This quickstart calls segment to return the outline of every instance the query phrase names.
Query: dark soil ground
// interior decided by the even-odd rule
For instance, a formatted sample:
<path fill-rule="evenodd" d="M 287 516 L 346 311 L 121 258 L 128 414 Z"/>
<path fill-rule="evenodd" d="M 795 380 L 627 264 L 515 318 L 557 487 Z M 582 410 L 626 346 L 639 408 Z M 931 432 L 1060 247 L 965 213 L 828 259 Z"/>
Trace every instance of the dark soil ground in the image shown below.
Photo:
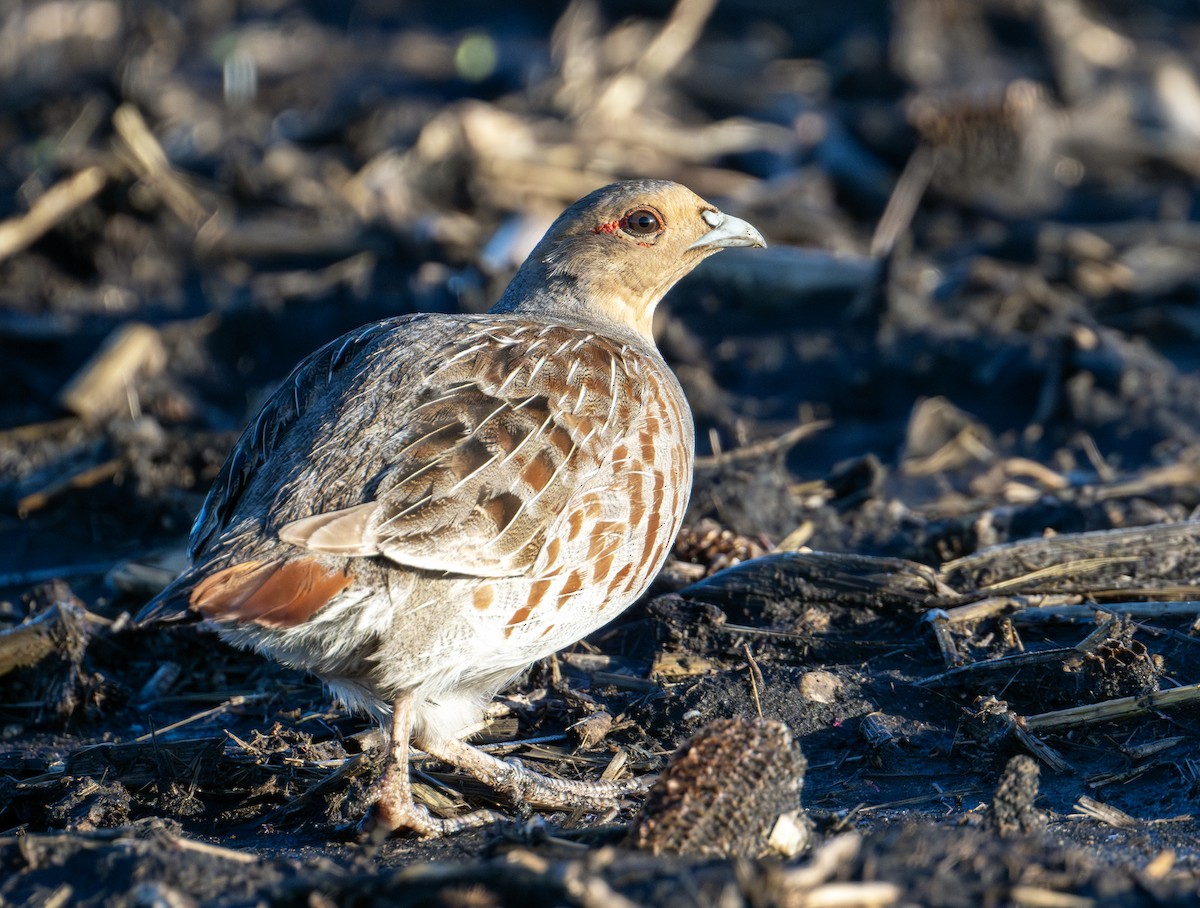
<path fill-rule="evenodd" d="M 0 15 L 0 793 L 0 904 L 35 905 L 1186 905 L 1200 900 L 1200 522 L 1190 521 L 1200 503 L 1200 18 L 1189 4 L 1049 0 L 670 3 L 472 4 L 198 3 L 19 2 Z M 380 762 L 378 732 L 333 705 L 318 683 L 189 628 L 135 627 L 130 618 L 179 567 L 190 522 L 238 431 L 297 360 L 338 333 L 387 314 L 486 309 L 554 213 L 598 184 L 633 175 L 675 178 L 761 228 L 772 249 L 722 253 L 671 292 L 655 327 L 695 410 L 700 439 L 693 505 L 673 560 L 648 596 L 606 629 L 532 669 L 498 700 L 478 741 L 540 770 L 570 777 L 659 773 L 686 742 L 666 784 L 608 816 L 510 812 L 512 823 L 439 841 L 360 842 L 355 829 Z M 494 803 L 487 791 L 430 760 L 415 760 L 419 796 L 443 814 Z M 801 777 L 800 853 L 767 844 L 776 816 L 793 810 Z"/>

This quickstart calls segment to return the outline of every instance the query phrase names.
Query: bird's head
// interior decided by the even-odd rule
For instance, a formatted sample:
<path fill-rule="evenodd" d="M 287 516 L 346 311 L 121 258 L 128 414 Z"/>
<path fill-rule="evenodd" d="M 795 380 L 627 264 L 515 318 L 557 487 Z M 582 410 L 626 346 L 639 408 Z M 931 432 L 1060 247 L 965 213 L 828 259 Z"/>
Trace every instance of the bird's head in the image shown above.
<path fill-rule="evenodd" d="M 669 181 L 647 180 L 612 183 L 586 196 L 562 212 L 531 253 L 493 311 L 514 311 L 622 327 L 650 339 L 654 307 L 672 286 L 710 254 L 731 246 L 766 246 L 761 234 L 748 222 L 726 214 L 681 185 Z"/>

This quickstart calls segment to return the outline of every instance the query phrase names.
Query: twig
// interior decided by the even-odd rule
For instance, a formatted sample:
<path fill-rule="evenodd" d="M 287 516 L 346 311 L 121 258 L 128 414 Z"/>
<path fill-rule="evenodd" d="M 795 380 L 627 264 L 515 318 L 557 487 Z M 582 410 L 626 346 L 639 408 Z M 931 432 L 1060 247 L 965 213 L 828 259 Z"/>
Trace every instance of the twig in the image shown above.
<path fill-rule="evenodd" d="M 181 850 L 190 851 L 239 863 L 248 864 L 258 863 L 261 859 L 255 854 L 242 852 L 195 840 L 180 837 L 168 840 L 172 846 Z"/>
<path fill-rule="evenodd" d="M 1052 603 L 1056 605 L 1074 605 L 1084 601 L 1080 594 L 1059 594 L 1055 595 L 989 597 L 945 610 L 948 618 L 953 623 L 969 623 L 1018 610 L 1032 611 L 1047 607 Z"/>
<path fill-rule="evenodd" d="M 918 686 L 934 686 L 972 675 L 1015 672 L 1026 668 L 1064 660 L 1076 654 L 1093 652 L 1098 645 L 1109 634 L 1113 621 L 1109 620 L 1092 630 L 1083 640 L 1071 647 L 1058 647 L 1032 652 L 1024 651 L 992 659 L 956 666 L 944 672 L 918 681 Z"/>
<path fill-rule="evenodd" d="M 362 763 L 365 758 L 364 754 L 355 754 L 345 759 L 333 770 L 307 787 L 304 791 L 259 820 L 259 824 L 272 823 L 291 814 L 320 794 L 330 790 Z"/>
<path fill-rule="evenodd" d="M 897 904 L 903 892 L 897 884 L 888 882 L 867 882 L 827 883 L 789 903 L 799 908 L 872 908 Z"/>
<path fill-rule="evenodd" d="M 784 452 L 802 440 L 823 430 L 832 425 L 832 420 L 816 420 L 796 427 L 776 437 L 762 440 L 751 444 L 709 456 L 695 457 L 695 465 L 698 469 L 711 468 L 726 464 Z"/>
<path fill-rule="evenodd" d="M 1051 621 L 1094 620 L 1097 614 L 1111 614 L 1140 619 L 1155 618 L 1159 619 L 1185 617 L 1200 614 L 1200 600 L 1157 602 L 1149 601 L 1077 605 L 1067 605 L 1021 608 L 1012 615 L 1014 621 L 1024 624 L 1034 624 Z"/>
<path fill-rule="evenodd" d="M 1096 904 L 1094 899 L 1032 885 L 1023 884 L 1012 887 L 1010 893 L 1012 904 L 1026 908 L 1091 908 Z"/>
<path fill-rule="evenodd" d="M 927 145 L 921 144 L 909 158 L 895 185 L 886 207 L 877 225 L 869 247 L 870 255 L 878 257 L 886 256 L 892 252 L 899 238 L 909 227 L 932 176 L 934 167 L 934 155 Z"/>
<path fill-rule="evenodd" d="M 1187 740 L 1186 736 L 1172 736 L 1138 745 L 1121 746 L 1121 751 L 1129 758 L 1135 760 L 1145 759 L 1170 749 Z"/>
<path fill-rule="evenodd" d="M 57 606 L 48 609 L 34 619 L 0 633 L 0 677 L 16 669 L 27 667 L 37 664 L 56 650 L 59 644 L 60 625 L 64 619 L 62 611 Z"/>
<path fill-rule="evenodd" d="M 823 294 L 856 296 L 871 290 L 877 282 L 880 265 L 878 260 L 854 254 L 793 247 L 780 245 L 756 251 L 754 255 L 717 257 L 704 267 L 707 278 L 763 313 L 793 312 L 798 300 Z"/>
<path fill-rule="evenodd" d="M 1146 714 L 1169 708 L 1178 708 L 1200 701 L 1200 684 L 1192 684 L 1164 691 L 1158 691 L 1138 696 L 1119 698 L 1092 704 L 1048 712 L 1024 718 L 1023 723 L 1028 730 L 1043 732 L 1097 722 L 1112 721 Z"/>
<path fill-rule="evenodd" d="M 555 865 L 552 872 L 567 893 L 584 908 L 639 908 L 638 903 L 634 903 L 617 892 L 604 880 L 582 862 L 572 862 L 567 864 Z"/>
<path fill-rule="evenodd" d="M 21 443 L 65 436 L 80 425 L 80 420 L 74 417 L 66 417 L 60 419 L 31 423 L 0 430 L 0 447 Z"/>
<path fill-rule="evenodd" d="M 605 768 L 600 778 L 604 781 L 612 781 L 618 779 L 623 771 L 629 763 L 629 752 L 623 747 L 619 747 Z"/>
<path fill-rule="evenodd" d="M 16 506 L 18 516 L 24 519 L 31 513 L 44 507 L 52 500 L 62 494 L 75 489 L 89 488 L 111 479 L 119 473 L 124 464 L 123 458 L 114 458 L 99 464 L 86 466 L 76 472 L 60 477 L 44 488 L 26 495 L 19 499 Z"/>
<path fill-rule="evenodd" d="M 608 122 L 623 122 L 642 104 L 648 85 L 663 78 L 683 60 L 699 38 L 703 27 L 716 5 L 716 0 L 678 0 L 666 22 L 655 37 L 649 42 L 633 66 L 619 73 L 607 82 L 594 107 L 594 112 Z"/>
<path fill-rule="evenodd" d="M 1194 464 L 1182 462 L 1149 469 L 1136 477 L 1119 483 L 1115 482 L 1097 487 L 1095 491 L 1095 501 L 1101 501 L 1145 495 L 1157 489 L 1185 487 L 1194 487 L 1200 479 L 1200 470 Z"/>
<path fill-rule="evenodd" d="M 187 564 L 186 551 L 182 545 L 174 548 L 124 561 L 114 566 L 107 572 L 106 581 L 121 592 L 149 597 L 159 592 L 185 569 Z"/>
<path fill-rule="evenodd" d="M 134 705 L 143 709 L 152 703 L 159 702 L 179 677 L 182 672 L 182 666 L 177 662 L 168 660 L 159 666 L 133 699 Z"/>
<path fill-rule="evenodd" d="M 1110 465 L 1105 460 L 1092 436 L 1086 432 L 1081 437 L 1081 445 L 1085 454 L 1102 483 L 1106 486 L 1115 479 L 1115 473 Z"/>
<path fill-rule="evenodd" d="M 142 179 L 156 191 L 166 205 L 183 223 L 196 230 L 208 219 L 209 213 L 193 192 L 173 169 L 164 150 L 149 128 L 138 109 L 130 104 L 124 104 L 114 112 L 112 119 L 114 129 L 131 158 L 132 165 Z"/>
<path fill-rule="evenodd" d="M 107 175 L 101 166 L 92 166 L 53 186 L 40 196 L 25 215 L 0 222 L 0 261 L 22 251 L 60 223 L 78 208 L 89 201 L 99 193 L 107 181 Z"/>
<path fill-rule="evenodd" d="M 1120 564 L 1136 564 L 1141 558 L 1137 555 L 1120 556 L 1102 555 L 1097 557 L 1082 558 L 1062 564 L 1055 564 L 1014 577 L 992 583 L 980 589 L 990 592 L 998 592 L 1009 589 L 1014 589 L 1040 581 L 1064 577 L 1076 576 L 1080 573 L 1087 572 Z"/>
<path fill-rule="evenodd" d="M 591 673 L 592 680 L 596 685 L 611 684 L 619 689 L 651 692 L 660 690 L 661 686 L 658 682 L 622 674 L 607 672 L 597 671 Z"/>
<path fill-rule="evenodd" d="M 945 665 L 949 670 L 962 665 L 963 659 L 956 646 L 948 626 L 951 622 L 950 616 L 944 609 L 931 609 L 926 612 L 922 623 L 928 624 L 932 631 Z"/>
<path fill-rule="evenodd" d="M 1029 729 L 1024 718 L 1012 712 L 1004 702 L 989 696 L 977 700 L 975 716 L 986 724 L 995 725 L 1001 733 L 1000 738 L 1007 734 L 1013 736 L 1032 754 L 1059 772 L 1073 770 L 1072 765 L 1056 750 L 1036 736 Z"/>
<path fill-rule="evenodd" d="M 748 667 L 751 689 L 757 713 L 759 718 L 763 718 L 763 713 L 760 700 L 758 687 L 762 680 L 762 674 L 752 655 L 748 644 L 743 644 L 748 663 Z"/>
<path fill-rule="evenodd" d="M 864 804 L 857 808 L 859 813 L 866 813 L 890 809 L 958 797 L 962 797 L 979 793 L 977 788 L 966 788 L 962 789 L 946 790 L 924 795 L 919 795 L 878 804 Z"/>
<path fill-rule="evenodd" d="M 49 895 L 43 903 L 44 908 L 63 908 L 71 903 L 74 893 L 73 887 L 68 883 L 63 882 L 55 891 Z"/>
<path fill-rule="evenodd" d="M 220 713 L 229 708 L 241 706 L 270 699 L 278 694 L 266 692 L 247 696 L 239 695 L 231 697 L 219 705 L 192 715 L 162 728 L 156 729 L 148 733 L 133 739 L 130 743 L 139 743 L 155 739 L 164 734 Z"/>
<path fill-rule="evenodd" d="M 806 865 L 783 871 L 784 886 L 791 891 L 809 891 L 834 876 L 843 868 L 856 860 L 861 849 L 862 836 L 854 831 L 833 836 L 815 850 Z"/>
<path fill-rule="evenodd" d="M 1129 598 L 1131 589 L 1144 598 L 1169 599 L 1199 599 L 1196 585 L 1180 582 L 1178 578 L 1191 576 L 1191 568 L 1200 539 L 1200 520 L 1061 535 L 1053 538 L 1031 539 L 995 546 L 943 564 L 939 576 L 948 587 L 961 590 L 961 596 L 998 595 L 1017 593 L 1084 593 L 1092 601 Z M 981 585 L 976 578 L 996 579 Z"/>
<path fill-rule="evenodd" d="M 213 779 L 219 771 L 218 762 L 225 740 L 215 734 L 199 738 L 182 738 L 167 742 L 129 742 L 125 743 L 103 742 L 83 747 L 70 753 L 61 774 L 68 777 L 114 778 L 129 786 L 139 786 L 162 778 L 183 779 L 194 776 L 202 771 Z"/>
<path fill-rule="evenodd" d="M 1074 806 L 1075 810 L 1084 815 L 1116 828 L 1129 828 L 1138 824 L 1134 818 L 1120 810 L 1086 796 L 1081 796 Z"/>
<path fill-rule="evenodd" d="M 166 365 L 166 352 L 157 330 L 149 325 L 137 322 L 130 322 L 116 329 L 108 335 L 98 350 L 68 382 L 59 394 L 59 401 L 66 408 L 85 419 L 98 420 L 116 411 L 128 401 L 128 391 L 137 376 L 157 373 Z"/>

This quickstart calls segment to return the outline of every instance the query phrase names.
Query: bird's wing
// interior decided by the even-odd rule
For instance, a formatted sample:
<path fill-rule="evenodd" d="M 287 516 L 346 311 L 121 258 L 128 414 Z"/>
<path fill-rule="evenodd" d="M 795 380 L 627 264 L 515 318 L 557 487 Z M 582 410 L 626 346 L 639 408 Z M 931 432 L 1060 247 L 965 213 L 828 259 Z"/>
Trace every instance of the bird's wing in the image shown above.
<path fill-rule="evenodd" d="M 199 610 L 209 616 L 253 620 L 265 624 L 299 623 L 298 615 L 311 614 L 347 582 L 345 574 L 312 562 L 291 564 L 274 553 L 261 558 L 250 552 L 243 561 L 235 555 L 224 559 L 230 566 L 214 570 L 208 563 L 215 552 L 245 535 L 244 526 L 258 524 L 252 513 L 272 498 L 271 487 L 306 467 L 297 455 L 322 425 L 325 398 L 343 384 L 356 363 L 375 345 L 398 331 L 411 331 L 429 316 L 415 315 L 379 321 L 342 336 L 309 356 L 293 370 L 238 439 L 210 488 L 191 530 L 188 553 L 193 565 L 151 600 L 136 616 L 137 623 L 181 619 Z M 213 604 L 212 615 L 195 606 L 205 601 Z M 267 610 L 278 612 L 273 619 L 263 615 Z"/>
<path fill-rule="evenodd" d="M 510 319 L 484 317 L 427 342 L 405 343 L 431 332 L 411 323 L 384 322 L 331 344 L 302 364 L 269 402 L 233 450 L 198 519 L 192 540 L 193 556 L 200 556 L 255 506 L 273 512 L 278 539 L 306 552 L 353 557 L 379 555 L 409 567 L 479 576 L 508 576 L 529 570 L 547 540 L 548 529 L 642 411 L 637 357 L 621 344 L 566 325 L 532 326 Z"/>
<path fill-rule="evenodd" d="M 303 429 L 306 421 L 310 422 L 319 400 L 371 345 L 426 318 L 419 315 L 384 320 L 367 325 L 330 342 L 302 361 L 282 383 L 239 437 L 209 490 L 191 530 L 188 553 L 190 559 L 195 562 L 230 525 L 253 481 L 262 478 L 262 468 L 289 438 L 294 428 Z"/>
<path fill-rule="evenodd" d="M 402 411 L 387 418 L 396 422 L 374 470 L 346 507 L 324 508 L 280 527 L 279 539 L 317 553 L 353 556 L 382 555 L 393 562 L 415 568 L 484 577 L 512 576 L 530 570 L 547 541 L 550 528 L 576 493 L 586 485 L 641 411 L 640 384 L 631 373 L 637 363 L 620 344 L 574 328 L 484 322 L 437 358 L 438 366 L 406 400 L 392 403 Z"/>

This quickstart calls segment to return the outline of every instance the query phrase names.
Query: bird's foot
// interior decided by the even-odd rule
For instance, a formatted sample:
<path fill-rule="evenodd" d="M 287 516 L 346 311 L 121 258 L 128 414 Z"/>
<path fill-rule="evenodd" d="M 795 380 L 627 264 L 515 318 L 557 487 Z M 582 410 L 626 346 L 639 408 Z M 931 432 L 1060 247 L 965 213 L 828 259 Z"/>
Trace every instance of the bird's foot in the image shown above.
<path fill-rule="evenodd" d="M 504 768 L 498 770 L 492 787 L 518 804 L 528 804 L 542 807 L 573 809 L 613 806 L 617 802 L 631 794 L 643 794 L 649 789 L 649 782 L 636 778 L 618 781 L 571 780 L 548 776 L 525 767 L 518 759 L 499 761 Z"/>
<path fill-rule="evenodd" d="M 380 842 L 396 834 L 406 832 L 425 838 L 438 838 L 504 821 L 506 817 L 492 810 L 480 810 L 450 818 L 436 817 L 425 807 L 416 803 L 407 779 L 407 767 L 403 771 L 406 777 L 403 781 L 397 779 L 399 772 L 396 767 L 388 766 L 378 784 L 378 796 L 358 827 L 360 837 L 373 842 Z"/>
<path fill-rule="evenodd" d="M 404 805 L 395 805 L 376 802 L 360 823 L 358 829 L 361 838 L 377 843 L 395 835 L 409 833 L 422 838 L 438 838 L 507 821 L 506 817 L 492 810 L 478 810 L 450 818 L 435 817 L 424 807 L 415 803 Z"/>
<path fill-rule="evenodd" d="M 506 796 L 516 804 L 563 809 L 610 807 L 628 795 L 645 793 L 649 786 L 649 781 L 636 778 L 618 781 L 590 781 L 555 778 L 528 769 L 517 759 L 501 760 L 456 738 L 432 742 L 421 742 L 422 749 L 439 759 L 461 769 L 497 792 Z"/>

